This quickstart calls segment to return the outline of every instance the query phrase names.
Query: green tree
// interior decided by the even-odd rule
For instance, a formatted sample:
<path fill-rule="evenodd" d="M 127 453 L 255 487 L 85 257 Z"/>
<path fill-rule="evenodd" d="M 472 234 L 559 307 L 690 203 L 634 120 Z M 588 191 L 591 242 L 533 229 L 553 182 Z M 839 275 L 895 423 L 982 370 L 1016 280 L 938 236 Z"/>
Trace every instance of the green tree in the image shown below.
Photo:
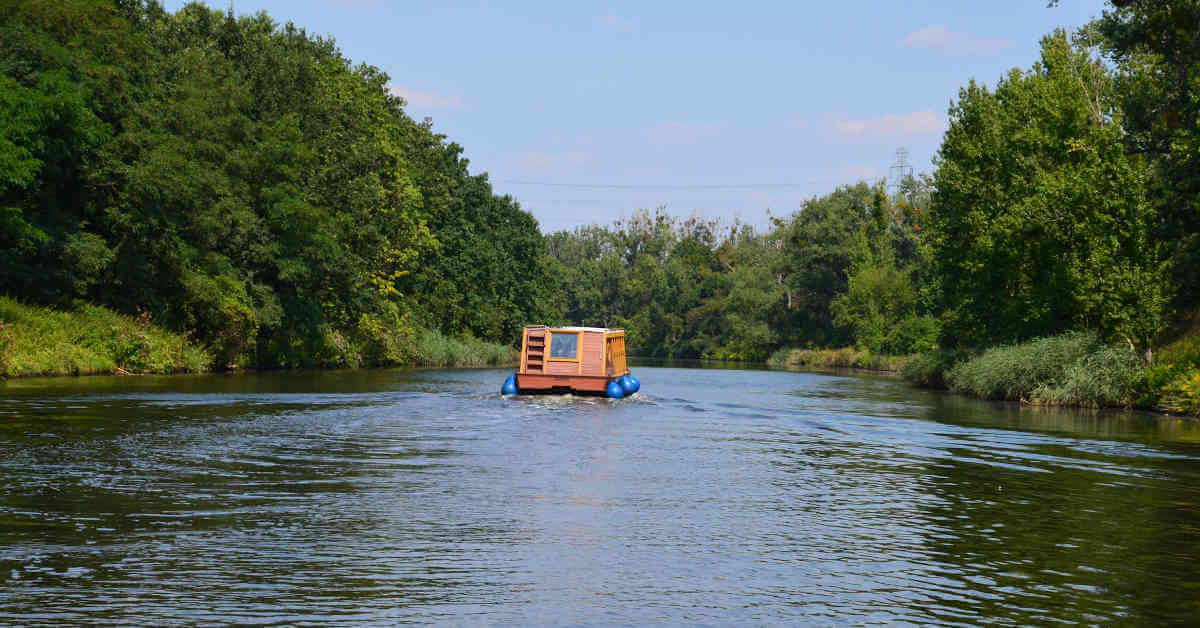
<path fill-rule="evenodd" d="M 783 260 L 776 265 L 776 271 L 787 293 L 788 315 L 785 324 L 787 335 L 785 342 L 792 345 L 825 346 L 843 346 L 851 343 L 852 337 L 848 329 L 835 324 L 830 306 L 834 298 L 847 290 L 847 275 L 858 235 L 871 218 L 875 190 L 865 183 L 840 187 L 830 194 L 809 200 L 786 222 L 781 222 L 778 235 L 781 242 Z"/>
<path fill-rule="evenodd" d="M 1093 329 L 1110 339 L 1122 339 L 1145 349 L 1153 340 L 1161 318 L 1166 283 L 1158 245 L 1150 237 L 1157 215 L 1146 197 L 1147 168 L 1140 157 L 1125 153 L 1121 119 L 1109 72 L 1082 40 L 1071 43 L 1061 30 L 1042 39 L 1042 59 L 1028 71 L 1012 70 L 992 91 L 971 81 L 950 109 L 950 125 L 938 154 L 930 221 L 933 232 L 933 251 L 946 311 L 944 337 L 947 344 L 988 345 L 1053 334 L 1072 328 Z"/>
<path fill-rule="evenodd" d="M 470 175 L 461 148 L 405 114 L 403 101 L 388 92 L 388 76 L 368 64 L 352 64 L 330 40 L 312 36 L 290 24 L 280 26 L 264 13 L 238 18 L 194 2 L 169 15 L 156 2 L 135 0 L 0 0 L 0 291 L 38 302 L 69 305 L 80 299 L 98 302 L 131 314 L 143 308 L 171 328 L 190 331 L 211 348 L 220 365 L 238 362 L 265 366 L 334 365 L 401 359 L 419 324 L 511 343 L 519 326 L 532 317 L 553 317 L 561 306 L 549 289 L 547 256 L 536 222 L 510 198 L 494 195 L 484 175 Z"/>
<path fill-rule="evenodd" d="M 1091 29 L 1117 68 L 1116 89 L 1123 113 L 1121 121 L 1128 150 L 1149 160 L 1153 174 L 1147 194 L 1161 217 L 1154 235 L 1167 248 L 1174 263 L 1173 284 L 1178 287 L 1178 304 L 1183 311 L 1191 310 L 1200 305 L 1200 217 L 1200 100 L 1195 95 L 1200 92 L 1200 0 L 1113 0 Z"/>

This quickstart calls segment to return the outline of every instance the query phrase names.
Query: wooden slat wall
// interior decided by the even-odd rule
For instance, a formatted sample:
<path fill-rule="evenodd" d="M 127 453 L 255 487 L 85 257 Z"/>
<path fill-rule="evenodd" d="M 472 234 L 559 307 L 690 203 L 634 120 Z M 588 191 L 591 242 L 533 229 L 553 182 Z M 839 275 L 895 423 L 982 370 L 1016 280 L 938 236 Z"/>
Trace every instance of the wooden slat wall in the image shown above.
<path fill-rule="evenodd" d="M 546 364 L 545 373 L 552 375 L 578 375 L 578 363 L 574 361 L 551 361 Z"/>
<path fill-rule="evenodd" d="M 606 339 L 608 355 L 607 364 L 607 376 L 613 376 L 625 373 L 627 370 L 623 336 L 614 336 Z"/>
<path fill-rule="evenodd" d="M 591 376 L 604 376 L 604 357 L 603 353 L 604 345 L 604 336 L 602 332 L 587 332 L 583 334 L 583 341 L 581 351 L 581 356 L 583 360 L 582 370 L 580 374 Z"/>

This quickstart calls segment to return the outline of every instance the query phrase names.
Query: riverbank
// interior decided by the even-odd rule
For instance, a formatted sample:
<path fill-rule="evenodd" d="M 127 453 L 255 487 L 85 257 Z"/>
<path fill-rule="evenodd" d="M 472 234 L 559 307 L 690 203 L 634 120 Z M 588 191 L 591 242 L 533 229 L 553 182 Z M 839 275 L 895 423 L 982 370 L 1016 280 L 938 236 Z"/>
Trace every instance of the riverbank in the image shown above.
<path fill-rule="evenodd" d="M 1074 332 L 1013 345 L 995 347 L 976 353 L 946 350 L 906 356 L 887 356 L 848 347 L 833 349 L 779 349 L 768 360 L 769 367 L 796 370 L 851 369 L 898 374 L 917 387 L 944 390 L 979 399 L 1015 401 L 1032 405 L 1095 408 L 1135 408 L 1168 414 L 1200 416 L 1200 324 L 1157 351 L 1154 362 L 1149 364 L 1126 347 L 1103 344 L 1092 334 Z"/>
<path fill-rule="evenodd" d="M 214 355 L 186 335 L 169 331 L 153 323 L 149 314 L 144 312 L 138 317 L 125 316 L 99 306 L 85 305 L 70 311 L 23 304 L 9 297 L 0 297 L 0 378 L 14 377 L 202 373 L 214 370 Z M 449 337 L 435 330 L 423 330 L 406 339 L 408 360 L 369 365 L 381 366 L 472 367 L 516 364 L 518 353 L 515 348 L 470 337 Z"/>
<path fill-rule="evenodd" d="M 809 349 L 783 348 L 776 351 L 768 358 L 767 365 L 773 368 L 798 369 L 856 369 L 896 373 L 901 372 L 904 366 L 912 356 L 895 356 L 871 353 L 870 351 L 849 347 L 833 349 Z"/>
<path fill-rule="evenodd" d="M 121 315 L 102 307 L 86 305 L 70 312 L 22 304 L 9 297 L 0 297 L 0 377 L 157 373 L 161 374 L 206 372 L 210 370 L 213 358 L 206 350 L 183 335 L 170 332 L 153 324 L 147 312 L 135 317 Z"/>
<path fill-rule="evenodd" d="M 1157 351 L 1154 361 L 1148 362 L 1127 347 L 1104 344 L 1091 333 L 1073 332 L 1012 345 L 994 347 L 975 354 L 943 350 L 919 355 L 907 361 L 903 370 L 904 378 L 919 387 L 943 389 L 975 398 L 1016 401 L 1036 405 L 1100 408 L 1105 407 L 1136 408 L 1166 413 L 1200 416 L 1200 329 L 1193 329 Z"/>

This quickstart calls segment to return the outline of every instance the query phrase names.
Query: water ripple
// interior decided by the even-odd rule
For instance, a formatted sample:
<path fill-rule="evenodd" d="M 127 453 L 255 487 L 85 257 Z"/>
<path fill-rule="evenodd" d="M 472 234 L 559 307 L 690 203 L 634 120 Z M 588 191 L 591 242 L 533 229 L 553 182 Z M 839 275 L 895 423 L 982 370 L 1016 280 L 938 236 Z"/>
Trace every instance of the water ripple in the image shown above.
<path fill-rule="evenodd" d="M 1200 428 L 1149 417 L 1059 412 L 969 401 L 912 390 L 888 379 L 756 371 L 639 368 L 643 391 L 626 400 L 568 396 L 501 397 L 493 393 L 504 371 L 432 371 L 188 379 L 185 392 L 157 380 L 20 388 L 0 406 L 0 623 L 273 624 L 508 623 L 655 624 L 868 623 L 941 625 L 1084 623 L 1186 623 L 1200 613 Z"/>

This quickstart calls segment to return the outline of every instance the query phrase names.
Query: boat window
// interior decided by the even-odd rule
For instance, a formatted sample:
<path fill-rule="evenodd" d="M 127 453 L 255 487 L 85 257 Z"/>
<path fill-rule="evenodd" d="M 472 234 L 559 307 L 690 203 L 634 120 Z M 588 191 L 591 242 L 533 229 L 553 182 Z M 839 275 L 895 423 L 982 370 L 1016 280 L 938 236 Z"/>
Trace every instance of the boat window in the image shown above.
<path fill-rule="evenodd" d="M 552 333 L 551 338 L 550 357 L 555 358 L 576 358 L 577 354 L 579 335 L 574 333 Z"/>

